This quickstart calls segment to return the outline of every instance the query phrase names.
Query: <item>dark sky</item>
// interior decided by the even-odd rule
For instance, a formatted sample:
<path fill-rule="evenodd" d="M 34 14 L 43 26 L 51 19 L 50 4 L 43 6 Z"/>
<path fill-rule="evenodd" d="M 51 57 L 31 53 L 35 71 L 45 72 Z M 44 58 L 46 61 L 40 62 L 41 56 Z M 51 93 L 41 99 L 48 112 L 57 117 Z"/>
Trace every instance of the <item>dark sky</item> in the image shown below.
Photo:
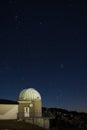
<path fill-rule="evenodd" d="M 1 0 L 0 3 L 0 98 L 5 98 L 15 100 L 17 100 L 19 92 L 24 88 L 33 87 L 38 90 L 41 94 L 43 101 L 43 106 L 52 107 L 56 107 L 65 108 L 71 110 L 76 110 L 87 111 L 87 12 L 87 4 L 76 0 L 58 0 L 53 2 L 46 0 L 35 1 L 27 0 Z"/>

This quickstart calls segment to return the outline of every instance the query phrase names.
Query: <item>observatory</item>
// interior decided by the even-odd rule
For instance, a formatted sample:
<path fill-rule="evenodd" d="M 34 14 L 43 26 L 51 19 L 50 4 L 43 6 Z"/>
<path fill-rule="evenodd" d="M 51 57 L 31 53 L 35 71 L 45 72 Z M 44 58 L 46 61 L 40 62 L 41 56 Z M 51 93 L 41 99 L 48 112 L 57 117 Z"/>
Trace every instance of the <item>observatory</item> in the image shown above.
<path fill-rule="evenodd" d="M 31 117 L 41 117 L 42 115 L 42 105 L 41 96 L 39 92 L 33 88 L 29 88 L 27 89 L 23 89 L 20 93 L 18 97 L 18 101 L 14 102 L 16 101 L 6 100 L 1 99 L 0 102 L 0 119 L 23 119 Z"/>
<path fill-rule="evenodd" d="M 19 104 L 18 109 L 18 116 L 19 120 L 20 118 L 24 119 L 22 118 L 35 117 L 41 117 L 42 115 L 42 108 L 41 97 L 39 93 L 39 92 L 32 88 L 28 88 L 30 89 L 25 89 L 20 92 L 18 100 Z"/>
<path fill-rule="evenodd" d="M 48 128 L 49 128 L 49 118 L 46 117 L 46 118 L 42 116 L 42 103 L 41 96 L 39 92 L 33 88 L 26 88 L 28 89 L 24 89 L 19 93 L 18 100 L 19 101 L 14 101 L 2 99 L 0 101 L 0 120 L 16 119 L 20 121 L 23 120 L 23 121 L 35 124 L 41 127 Z"/>

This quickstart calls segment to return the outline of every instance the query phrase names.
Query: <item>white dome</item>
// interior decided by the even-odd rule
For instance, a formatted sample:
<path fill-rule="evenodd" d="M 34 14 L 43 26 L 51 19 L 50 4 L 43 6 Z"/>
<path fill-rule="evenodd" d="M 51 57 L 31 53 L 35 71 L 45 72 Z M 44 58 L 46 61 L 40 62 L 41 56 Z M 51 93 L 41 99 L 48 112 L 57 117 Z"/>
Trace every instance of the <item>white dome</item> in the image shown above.
<path fill-rule="evenodd" d="M 27 88 L 29 89 L 24 89 L 20 92 L 19 97 L 19 99 L 17 100 L 22 101 L 35 100 L 41 100 L 41 97 L 38 91 L 32 88 Z"/>

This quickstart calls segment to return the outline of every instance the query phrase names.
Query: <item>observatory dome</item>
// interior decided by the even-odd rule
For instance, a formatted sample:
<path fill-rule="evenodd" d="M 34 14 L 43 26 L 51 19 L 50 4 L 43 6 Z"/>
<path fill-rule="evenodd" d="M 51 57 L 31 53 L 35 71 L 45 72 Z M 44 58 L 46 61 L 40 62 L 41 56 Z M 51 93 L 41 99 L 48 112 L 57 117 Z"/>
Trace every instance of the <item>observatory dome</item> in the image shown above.
<path fill-rule="evenodd" d="M 38 91 L 33 88 L 27 88 L 29 89 L 24 89 L 20 92 L 18 100 L 21 101 L 35 100 L 41 100 L 41 97 Z"/>

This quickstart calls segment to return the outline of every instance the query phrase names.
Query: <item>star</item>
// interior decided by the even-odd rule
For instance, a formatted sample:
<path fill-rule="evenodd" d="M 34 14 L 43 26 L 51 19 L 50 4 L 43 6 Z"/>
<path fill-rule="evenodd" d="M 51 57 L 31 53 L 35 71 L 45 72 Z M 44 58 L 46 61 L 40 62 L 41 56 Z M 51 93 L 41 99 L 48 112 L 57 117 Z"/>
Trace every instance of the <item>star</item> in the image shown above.
<path fill-rule="evenodd" d="M 17 16 L 16 14 L 15 19 L 18 19 L 18 15 Z"/>
<path fill-rule="evenodd" d="M 62 65 L 61 63 L 61 69 L 65 68 L 64 67 L 63 63 Z"/>
<path fill-rule="evenodd" d="M 44 23 L 40 22 L 40 26 L 41 25 Z"/>

